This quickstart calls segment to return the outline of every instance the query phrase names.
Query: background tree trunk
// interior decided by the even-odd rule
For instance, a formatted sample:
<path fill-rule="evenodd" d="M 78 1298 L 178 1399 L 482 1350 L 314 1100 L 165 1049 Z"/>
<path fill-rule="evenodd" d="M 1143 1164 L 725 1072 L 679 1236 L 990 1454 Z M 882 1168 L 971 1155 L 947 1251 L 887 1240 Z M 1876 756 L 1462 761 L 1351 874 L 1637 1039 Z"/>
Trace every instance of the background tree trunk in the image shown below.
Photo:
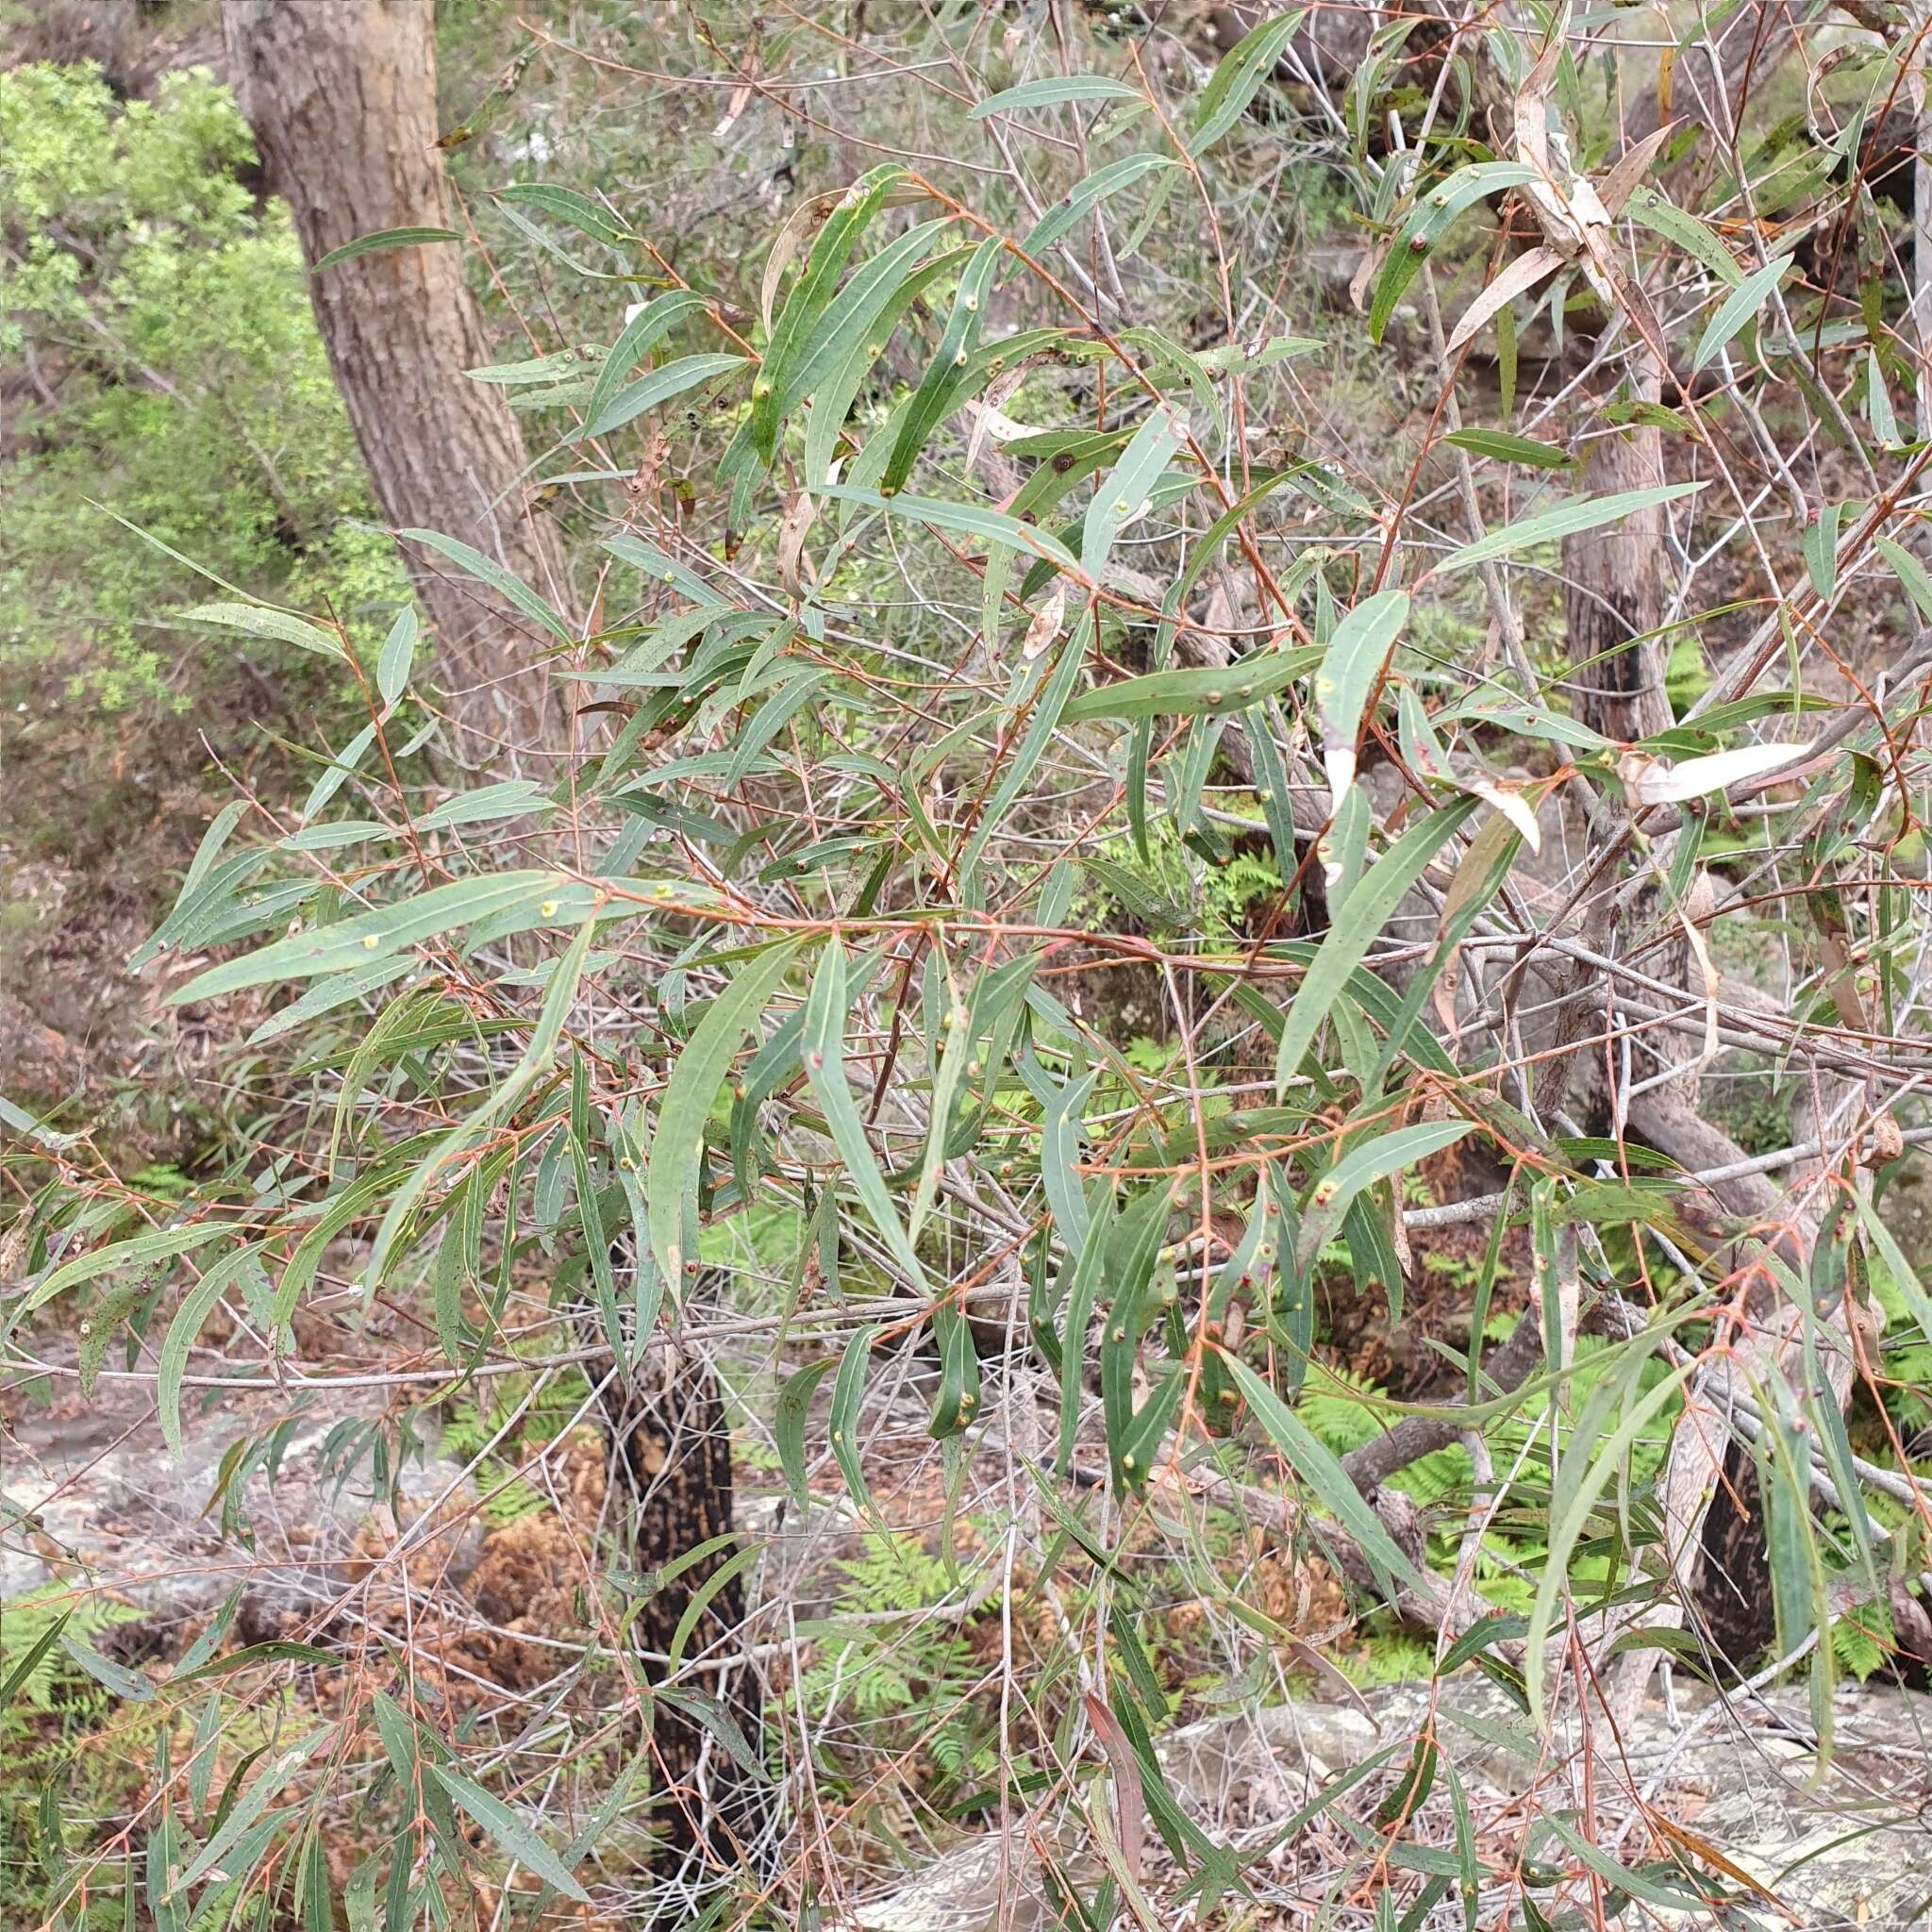
<path fill-rule="evenodd" d="M 461 539 L 504 566 L 560 609 L 567 605 L 564 558 L 550 525 L 525 513 L 519 485 L 525 460 L 518 427 L 500 391 L 470 380 L 464 372 L 491 358 L 457 246 L 436 244 L 372 252 L 310 278 L 314 313 L 385 516 L 398 527 L 426 527 Z M 288 201 L 308 263 L 363 234 L 398 227 L 449 225 L 447 185 L 438 148 L 431 0 L 339 0 L 297 6 L 286 0 L 229 0 L 223 12 L 234 87 L 258 140 L 271 189 Z M 478 763 L 561 739 L 561 714 L 539 654 L 549 640 L 483 586 L 419 546 L 407 546 L 408 568 L 433 630 L 461 758 Z"/>
<path fill-rule="evenodd" d="M 1667 1555 L 1679 1594 L 1713 1656 L 1742 1674 L 1756 1666 L 1775 1630 L 1765 1514 L 1751 1450 L 1730 1437 L 1708 1391 L 1699 1386 L 1678 1422 L 1659 1489 Z M 1674 722 L 1664 680 L 1666 652 L 1652 633 L 1663 620 L 1664 525 L 1660 507 L 1563 541 L 1565 606 L 1574 714 L 1606 738 L 1625 742 L 1663 732 Z M 1623 1125 L 1693 1171 L 1738 1165 L 1744 1151 L 1702 1114 L 1699 1066 L 1694 1061 L 1677 1075 L 1629 1099 Z M 1704 986 L 1677 915 L 1655 881 L 1619 891 L 1593 944 L 1613 953 L 1640 947 L 1645 971 L 1701 998 Z M 1718 1207 L 1755 1229 L 1757 1242 L 1803 1278 L 1817 1231 L 1801 1170 L 1785 1190 L 1751 1174 L 1717 1187 Z M 1750 1322 L 1731 1338 L 1733 1353 L 1765 1380 L 1802 1374 L 1802 1335 L 1784 1310 L 1770 1263 L 1759 1261 L 1751 1275 Z M 1666 480 L 1659 430 L 1641 424 L 1592 439 L 1580 487 L 1588 496 L 1642 490 Z M 1611 1709 L 1621 1724 L 1632 1718 L 1655 1665 L 1655 1654 L 1638 1651 L 1609 1672 Z M 1825 1398 L 1845 1405 L 1852 1385 L 1850 1355 L 1828 1341 L 1822 1346 Z M 1629 367 L 1630 400 L 1653 404 L 1659 396 L 1659 373 L 1648 354 L 1638 354 Z M 1643 1617 L 1650 1628 L 1671 1628 L 1680 1611 Z M 1842 1308 L 1827 1312 L 1824 1328 L 1841 1339 Z M 1588 974 L 1579 989 L 1593 1003 L 1602 991 Z M 1684 908 L 1694 921 L 1698 889 L 1692 884 Z M 1654 874 L 1668 871 L 1667 845 L 1655 858 Z"/>

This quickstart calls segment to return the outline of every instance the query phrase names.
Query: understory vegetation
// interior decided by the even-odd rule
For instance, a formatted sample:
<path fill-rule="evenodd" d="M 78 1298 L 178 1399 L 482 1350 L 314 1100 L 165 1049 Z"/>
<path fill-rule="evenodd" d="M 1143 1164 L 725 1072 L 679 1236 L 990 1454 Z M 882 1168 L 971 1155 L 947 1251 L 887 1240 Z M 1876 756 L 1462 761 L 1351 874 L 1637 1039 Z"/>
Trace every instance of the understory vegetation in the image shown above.
<path fill-rule="evenodd" d="M 1887 8 L 1769 28 L 1752 65 L 1691 11 L 835 8 L 829 10 L 468 5 L 436 8 L 447 228 L 397 227 L 308 263 L 226 76 L 194 63 L 133 91 L 102 66 L 28 58 L 0 76 L 6 490 L 0 497 L 0 1924 L 72 1928 L 527 1926 L 1578 1927 L 1802 1923 L 1636 1743 L 1636 1726 L 1786 1695 L 1822 1782 L 1849 1686 L 1924 1688 L 1932 1661 L 1932 1307 L 1924 1241 L 1931 392 L 1892 134 L 1921 56 Z M 406 274 L 429 251 L 457 255 L 527 463 L 490 509 L 555 536 L 567 568 L 539 586 L 457 534 L 390 527 L 308 292 L 352 259 Z M 462 661 L 417 608 L 424 564 L 467 587 L 553 724 L 479 762 L 453 733 Z M 1354 1758 L 1241 1757 L 1317 1707 L 1367 1735 Z"/>

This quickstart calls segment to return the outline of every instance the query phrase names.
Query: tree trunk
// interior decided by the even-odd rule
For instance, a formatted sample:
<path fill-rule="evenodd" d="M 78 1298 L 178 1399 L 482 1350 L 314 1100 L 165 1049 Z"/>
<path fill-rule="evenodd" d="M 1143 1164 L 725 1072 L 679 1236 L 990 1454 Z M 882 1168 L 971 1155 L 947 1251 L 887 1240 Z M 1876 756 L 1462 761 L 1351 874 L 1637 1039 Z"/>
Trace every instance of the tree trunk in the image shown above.
<path fill-rule="evenodd" d="M 730 1441 L 713 1371 L 699 1354 L 674 1345 L 650 1351 L 630 1391 L 630 1407 L 620 1420 L 622 1452 L 636 1491 L 636 1562 L 644 1574 L 666 1568 L 732 1531 L 733 1484 Z M 656 1823 L 664 1835 L 659 1872 L 672 1876 L 693 1856 L 708 1862 L 713 1876 L 754 1862 L 767 1815 L 766 1790 L 734 1759 L 716 1735 L 689 1712 L 657 1702 L 650 1744 L 658 1797 Z M 711 1594 L 684 1643 L 683 1659 L 706 1666 L 682 1687 L 721 1706 L 757 1755 L 761 1752 L 762 1690 L 754 1664 L 737 1654 L 746 1612 L 742 1581 L 735 1573 Z M 724 1546 L 690 1564 L 646 1597 L 633 1627 L 648 1680 L 658 1684 L 682 1620 L 702 1589 L 736 1553 Z"/>
<path fill-rule="evenodd" d="M 1765 0 L 1765 4 L 1733 9 L 1715 32 L 1677 53 L 1666 85 L 1671 121 L 1702 125 L 1713 130 L 1719 143 L 1730 147 L 1750 97 L 1770 81 L 1772 74 L 1796 42 L 1800 24 L 1819 10 L 1811 0 Z M 1626 99 L 1622 133 L 1626 146 L 1636 145 L 1664 122 L 1658 87 L 1648 87 Z"/>
<path fill-rule="evenodd" d="M 1567 632 L 1579 718 L 1607 738 L 1625 742 L 1667 729 L 1674 720 L 1663 683 L 1662 652 L 1651 634 L 1662 618 L 1662 511 L 1654 507 L 1565 541 L 1563 551 Z M 1655 425 L 1640 424 L 1592 438 L 1579 489 L 1584 495 L 1639 491 L 1664 483 L 1660 430 Z M 1633 401 L 1657 403 L 1660 377 L 1648 356 L 1640 356 L 1632 371 L 1630 392 Z"/>
<path fill-rule="evenodd" d="M 1711 1654 L 1741 1674 L 1753 1669 L 1774 1632 L 1764 1500 L 1749 1449 L 1731 1438 L 1709 1393 L 1694 1390 L 1675 1430 L 1660 1488 L 1666 1546 L 1681 1606 L 1690 1608 Z M 1564 542 L 1565 606 L 1575 715 L 1602 735 L 1622 743 L 1655 735 L 1674 722 L 1664 682 L 1664 653 L 1651 636 L 1664 615 L 1662 511 L 1655 508 Z M 1803 1280 L 1816 1230 L 1802 1173 L 1783 1191 L 1755 1174 L 1717 1186 L 1718 1207 L 1754 1230 L 1746 1321 L 1726 1334 L 1734 1359 L 1766 1381 L 1778 1376 L 1794 1383 L 1802 1374 L 1802 1335 L 1770 1264 L 1774 1258 Z M 1707 992 L 1681 923 L 1696 911 L 1667 905 L 1658 885 L 1605 886 L 1592 949 L 1614 952 L 1649 941 L 1644 970 L 1701 999 Z M 1693 1171 L 1737 1164 L 1743 1151 L 1700 1113 L 1700 1067 L 1694 1063 L 1627 1102 L 1624 1126 Z M 1636 425 L 1593 440 L 1580 488 L 1589 496 L 1641 490 L 1664 482 L 1660 434 L 1654 425 Z M 1610 1707 L 1621 1723 L 1632 1715 L 1654 1666 L 1654 1654 L 1639 1651 L 1610 1672 Z M 1850 1391 L 1850 1357 L 1827 1339 L 1822 1351 L 1826 1384 L 1819 1398 L 1844 1403 Z M 1629 394 L 1640 403 L 1658 399 L 1658 373 L 1648 356 L 1639 356 L 1630 371 Z M 1572 1001 L 1596 1007 L 1602 991 L 1593 974 L 1580 974 Z M 1843 1309 L 1824 1311 L 1825 1335 L 1841 1334 Z M 1678 1610 L 1643 1619 L 1652 1629 L 1675 1624 Z M 1668 870 L 1668 857 L 1659 850 L 1653 874 Z"/>
<path fill-rule="evenodd" d="M 563 556 L 549 525 L 525 513 L 519 486 L 526 461 L 517 425 L 499 389 L 472 381 L 464 372 L 491 358 L 458 247 L 441 243 L 375 251 L 310 276 L 313 310 L 385 517 L 397 528 L 425 527 L 460 539 L 502 565 L 560 609 L 568 605 Z M 257 137 L 271 189 L 288 201 L 308 263 L 364 234 L 393 228 L 448 225 L 447 186 L 438 148 L 430 0 L 341 0 L 298 5 L 286 0 L 230 0 L 222 11 L 237 95 Z M 551 640 L 481 584 L 419 545 L 406 545 L 407 563 L 438 643 L 438 663 L 464 762 L 496 761 L 561 738 L 561 715 L 540 656 Z"/>

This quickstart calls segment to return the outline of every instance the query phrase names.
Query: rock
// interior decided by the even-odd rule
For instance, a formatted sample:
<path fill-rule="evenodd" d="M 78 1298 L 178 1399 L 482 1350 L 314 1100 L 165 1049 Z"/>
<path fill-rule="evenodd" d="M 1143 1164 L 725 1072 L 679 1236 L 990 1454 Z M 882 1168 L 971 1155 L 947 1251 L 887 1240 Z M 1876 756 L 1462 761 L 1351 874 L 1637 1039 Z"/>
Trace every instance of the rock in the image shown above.
<path fill-rule="evenodd" d="M 297 1420 L 285 1438 L 275 1484 L 258 1468 L 242 1483 L 235 1498 L 247 1527 L 225 1530 L 220 1484 L 223 1459 L 239 1436 L 270 1429 L 288 1415 L 288 1401 L 272 1390 L 230 1395 L 205 1415 L 185 1419 L 182 1455 L 175 1458 L 161 1441 L 148 1385 L 104 1377 L 89 1401 L 71 1379 L 46 1380 L 51 1398 L 40 1404 L 15 1396 L 0 1453 L 0 1492 L 9 1523 L 0 1524 L 0 1602 L 57 1583 L 97 1588 L 143 1610 L 144 1645 L 167 1656 L 243 1581 L 248 1587 L 238 1623 L 251 1636 L 277 1635 L 282 1612 L 315 1609 L 347 1579 L 345 1566 L 374 1507 L 365 1474 L 340 1484 L 324 1453 L 332 1430 L 361 1414 L 347 1400 Z M 406 1514 L 427 1507 L 449 1491 L 466 1505 L 475 1495 L 461 1464 L 435 1457 L 407 1464 L 398 1479 Z M 466 1546 L 445 1564 L 439 1549 L 439 1572 L 455 1579 L 465 1570 Z M 359 1391 L 371 1416 L 379 1391 Z"/>
<path fill-rule="evenodd" d="M 1627 1869 L 1659 1862 L 1675 1848 L 1679 1890 L 1733 1899 L 1727 1914 L 1644 1903 L 1640 1915 L 1647 1925 L 1878 1932 L 1924 1928 L 1932 1894 L 1932 1773 L 1923 1740 L 1932 1734 L 1932 1698 L 1877 1686 L 1840 1685 L 1834 1701 L 1835 1753 L 1821 1765 L 1803 1686 L 1743 1704 L 1701 1686 L 1678 1684 L 1675 1719 L 1657 1701 L 1615 1741 L 1599 1715 L 1588 1741 L 1595 1845 Z M 1431 1723 L 1468 1795 L 1485 1871 L 1478 1923 L 1519 1924 L 1517 1860 L 1524 1857 L 1568 1872 L 1570 1906 L 1584 1896 L 1584 1869 L 1549 1820 L 1574 1830 L 1582 1809 L 1586 1736 L 1573 1714 L 1541 1737 L 1518 1707 L 1482 1678 L 1467 1674 L 1446 1683 L 1386 1686 L 1365 1693 L 1365 1707 L 1303 1700 L 1191 1724 L 1157 1742 L 1163 1776 L 1175 1798 L 1217 1838 L 1257 1857 L 1246 1870 L 1258 1907 L 1245 1922 L 1271 1928 L 1325 1923 L 1316 1904 L 1354 1902 L 1389 1831 L 1375 1812 L 1409 1766 L 1411 1742 Z M 1098 1870 L 1077 1812 L 1030 1819 L 1011 1835 L 1004 1882 L 996 1833 L 968 1840 L 940 1855 L 915 1880 L 854 1907 L 846 1923 L 860 1932 L 999 1932 L 1008 1920 L 1024 1930 L 1041 1924 L 1039 1873 L 1028 1847 L 1056 1839 L 1090 1897 Z M 1398 1834 L 1436 1853 L 1454 1851 L 1456 1826 L 1443 1778 Z M 1279 1844 L 1281 1822 L 1383 1750 L 1389 1758 L 1340 1798 L 1337 1813 Z M 1158 1909 L 1181 1885 L 1150 1829 L 1145 1889 Z M 1453 1894 L 1427 1928 L 1465 1923 Z M 1090 1788 L 1089 1805 L 1114 1802 L 1104 1783 Z M 1562 1919 L 1553 1891 L 1536 1900 Z M 1740 1874 L 1772 1896 L 1750 1892 Z"/>

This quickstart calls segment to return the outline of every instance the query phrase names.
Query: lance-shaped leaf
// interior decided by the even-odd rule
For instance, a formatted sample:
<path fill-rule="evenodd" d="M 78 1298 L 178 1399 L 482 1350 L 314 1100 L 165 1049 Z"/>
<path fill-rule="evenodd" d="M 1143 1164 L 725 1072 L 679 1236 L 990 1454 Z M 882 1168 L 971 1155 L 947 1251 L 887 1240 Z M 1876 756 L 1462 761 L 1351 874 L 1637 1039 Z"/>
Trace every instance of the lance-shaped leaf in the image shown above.
<path fill-rule="evenodd" d="M 801 1043 L 805 1072 L 845 1166 L 845 1172 L 886 1242 L 915 1286 L 930 1292 L 924 1271 L 898 1217 L 866 1135 L 844 1072 L 843 1033 L 847 1011 L 846 963 L 843 948 L 835 938 L 825 950 L 807 1003 Z"/>
<path fill-rule="evenodd" d="M 1384 1593 L 1393 1600 L 1396 1584 L 1419 1590 L 1427 1588 L 1415 1568 L 1361 1495 L 1333 1453 L 1286 1407 L 1266 1381 L 1238 1357 L 1226 1356 L 1227 1370 L 1257 1421 L 1293 1471 L 1353 1538 L 1383 1582 Z"/>
<path fill-rule="evenodd" d="M 579 441 L 608 434 L 633 420 L 642 412 L 727 372 L 745 370 L 752 366 L 744 357 L 719 353 L 707 353 L 682 358 L 628 383 L 617 391 L 577 436 Z"/>
<path fill-rule="evenodd" d="M 179 1411 L 180 1395 L 189 1352 L 222 1293 L 250 1267 L 259 1278 L 258 1242 L 220 1257 L 184 1298 L 164 1337 L 158 1361 L 156 1397 L 160 1426 L 167 1447 L 178 1459 L 184 1453 Z"/>
<path fill-rule="evenodd" d="M 1748 779 L 1760 777 L 1807 758 L 1811 749 L 1810 741 L 1792 744 L 1756 744 L 1684 760 L 1674 765 L 1653 764 L 1641 772 L 1634 785 L 1639 802 L 1645 806 L 1678 803 L 1717 792 Z"/>
<path fill-rule="evenodd" d="M 572 631 L 540 596 L 501 565 L 458 539 L 425 529 L 408 528 L 397 534 L 431 548 L 458 565 L 465 574 L 495 590 L 504 599 L 562 642 L 575 641 Z"/>
<path fill-rule="evenodd" d="M 1453 552 L 1427 571 L 1425 577 L 1437 577 L 1474 567 L 1529 547 L 1613 523 L 1639 511 L 1695 493 L 1705 487 L 1703 481 L 1664 485 L 1570 502 L 1551 510 L 1505 526 Z"/>
<path fill-rule="evenodd" d="M 184 613 L 186 620 L 239 630 L 255 637 L 283 642 L 323 656 L 343 660 L 346 656 L 341 639 L 300 618 L 277 609 L 247 604 L 213 603 L 194 608 Z"/>
<path fill-rule="evenodd" d="M 587 420 L 597 421 L 639 360 L 649 351 L 676 322 L 706 308 L 704 297 L 691 291 L 676 290 L 665 291 L 639 308 L 625 325 L 599 370 L 585 408 Z"/>
<path fill-rule="evenodd" d="M 530 869 L 454 881 L 408 899 L 306 933 L 294 934 L 255 953 L 210 969 L 169 995 L 169 1004 L 202 1000 L 252 986 L 344 972 L 371 964 L 375 959 L 493 914 L 534 908 L 541 913 L 553 893 L 559 908 L 572 882 L 562 875 Z"/>
<path fill-rule="evenodd" d="M 1259 654 L 1226 666 L 1159 672 L 1109 684 L 1073 698 L 1062 712 L 1062 722 L 1070 724 L 1093 717 L 1130 722 L 1159 716 L 1222 715 L 1241 710 L 1274 695 L 1320 663 L 1323 653 L 1319 647 L 1300 647 Z"/>
<path fill-rule="evenodd" d="M 1197 104 L 1194 125 L 1186 145 L 1190 158 L 1198 158 L 1235 125 L 1266 78 L 1271 75 L 1289 43 L 1307 14 L 1305 8 L 1265 20 L 1246 34 L 1219 62 Z"/>
<path fill-rule="evenodd" d="M 784 977 L 803 942 L 778 945 L 751 961 L 709 1005 L 675 1062 L 659 1105 L 647 1164 L 645 1191 L 651 1245 L 665 1280 L 676 1291 L 696 1257 L 691 1240 L 706 1127 L 712 1104 L 737 1053 Z"/>
<path fill-rule="evenodd" d="M 991 543 L 1021 549 L 1084 582 L 1078 560 L 1062 542 L 1049 533 L 983 507 L 901 494 L 890 498 L 872 491 L 842 485 L 827 485 L 821 493 L 827 497 L 850 501 Z"/>
<path fill-rule="evenodd" d="M 576 1903 L 590 1904 L 588 1892 L 523 1817 L 469 1779 L 435 1764 L 423 1767 L 503 1851 L 544 1883 Z"/>
<path fill-rule="evenodd" d="M 1083 525 L 1081 566 L 1095 583 L 1102 579 L 1116 537 L 1123 525 L 1145 512 L 1148 495 L 1177 447 L 1186 425 L 1177 407 L 1163 403 L 1155 408 L 1128 443 L 1113 472 L 1097 485 Z"/>
<path fill-rule="evenodd" d="M 967 118 L 979 121 L 997 113 L 1081 102 L 1128 100 L 1140 102 L 1145 98 L 1137 90 L 1118 80 L 1096 75 L 1079 75 L 1025 81 L 974 106 Z"/>
<path fill-rule="evenodd" d="M 1102 168 L 1076 185 L 1027 233 L 1021 244 L 1024 253 L 1035 257 L 1068 231 L 1102 201 L 1150 172 L 1176 168 L 1179 163 L 1156 154 L 1132 155 Z"/>
<path fill-rule="evenodd" d="M 1388 591 L 1370 596 L 1348 612 L 1327 644 L 1313 688 L 1324 741 L 1324 764 L 1330 782 L 1332 808 L 1338 810 L 1357 773 L 1356 745 L 1364 706 L 1383 672 L 1391 651 L 1407 617 L 1410 599 L 1403 591 Z"/>
<path fill-rule="evenodd" d="M 312 265 L 309 274 L 318 274 L 340 263 L 369 253 L 460 241 L 462 237 L 458 231 L 439 226 L 408 226 L 372 232 L 357 238 L 326 253 Z"/>
<path fill-rule="evenodd" d="M 1357 1143 L 1314 1183 L 1302 1221 L 1296 1247 L 1296 1268 L 1305 1274 L 1324 1245 L 1339 1230 L 1351 1203 L 1369 1186 L 1454 1143 L 1473 1130 L 1474 1123 L 1461 1120 L 1422 1123 Z"/>
<path fill-rule="evenodd" d="M 1725 297 L 1702 332 L 1692 357 L 1692 373 L 1702 369 L 1749 323 L 1767 303 L 1793 265 L 1793 258 L 1786 256 L 1767 263 L 1746 278 Z"/>
<path fill-rule="evenodd" d="M 1285 1091 L 1335 1001 L 1401 901 L 1454 830 L 1475 808 L 1477 801 L 1466 797 L 1434 813 L 1408 831 L 1357 884 L 1321 945 L 1289 1009 L 1278 1048 L 1275 1070 L 1277 1089 Z"/>
<path fill-rule="evenodd" d="M 1625 1468 L 1629 1450 L 1698 1365 L 1691 1360 L 1672 1373 L 1624 1411 L 1624 1422 L 1601 1447 L 1597 1441 L 1607 1414 L 1607 1401 L 1600 1411 L 1594 1398 L 1576 1425 L 1562 1459 L 1553 1493 L 1547 1554 L 1530 1616 L 1524 1659 L 1525 1692 L 1532 1715 L 1542 1724 L 1542 1689 L 1545 1647 L 1559 1601 L 1569 1591 L 1569 1560 L 1598 1497 L 1613 1476 Z M 1616 1392 L 1607 1377 L 1598 1391 L 1613 1401 Z"/>
<path fill-rule="evenodd" d="M 1539 180 L 1538 171 L 1526 162 L 1500 160 L 1472 164 L 1462 169 L 1422 197 L 1390 244 L 1371 304 L 1368 324 L 1371 340 L 1379 342 L 1396 304 L 1440 239 L 1459 215 L 1485 196 Z"/>

